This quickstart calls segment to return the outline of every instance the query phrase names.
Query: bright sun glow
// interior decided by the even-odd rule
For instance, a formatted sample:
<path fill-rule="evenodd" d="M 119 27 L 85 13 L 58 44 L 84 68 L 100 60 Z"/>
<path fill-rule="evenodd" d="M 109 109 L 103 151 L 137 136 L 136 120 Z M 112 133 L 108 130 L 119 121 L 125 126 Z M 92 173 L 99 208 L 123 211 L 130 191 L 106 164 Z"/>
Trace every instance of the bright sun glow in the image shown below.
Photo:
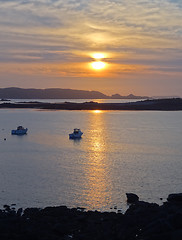
<path fill-rule="evenodd" d="M 101 113 L 103 111 L 99 110 L 93 110 L 94 113 Z"/>
<path fill-rule="evenodd" d="M 102 53 L 94 53 L 93 56 L 93 58 L 99 60 L 105 58 L 105 55 Z"/>
<path fill-rule="evenodd" d="M 92 67 L 93 68 L 97 70 L 103 69 L 104 68 L 106 64 L 105 63 L 100 61 L 95 61 L 97 62 L 93 62 L 91 63 Z"/>

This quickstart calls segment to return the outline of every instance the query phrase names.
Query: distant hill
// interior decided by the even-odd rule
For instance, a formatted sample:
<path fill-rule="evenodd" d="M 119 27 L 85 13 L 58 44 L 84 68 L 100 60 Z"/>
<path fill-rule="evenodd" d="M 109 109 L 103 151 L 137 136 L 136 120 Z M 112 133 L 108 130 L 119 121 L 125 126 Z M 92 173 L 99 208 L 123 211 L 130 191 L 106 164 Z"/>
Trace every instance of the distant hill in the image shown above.
<path fill-rule="evenodd" d="M 118 94 L 115 94 L 110 97 L 113 99 L 149 99 L 149 97 L 147 96 L 136 96 L 132 94 L 130 94 L 126 96 L 122 96 Z"/>
<path fill-rule="evenodd" d="M 17 88 L 11 87 L 13 88 L 1 88 L 0 91 L 0 98 L 20 99 L 95 99 L 93 98 L 101 99 L 105 99 L 109 97 L 97 91 L 74 90 L 70 89 L 51 88 L 49 89 L 27 89 Z"/>
<path fill-rule="evenodd" d="M 149 97 L 147 97 L 135 96 L 131 94 L 127 96 L 122 96 L 118 94 L 112 95 L 113 96 L 108 96 L 98 91 L 74 90 L 72 89 L 50 88 L 48 89 L 27 89 L 12 87 L 8 88 L 0 88 L 0 98 L 5 99 L 9 98 L 12 99 L 145 99 Z"/>

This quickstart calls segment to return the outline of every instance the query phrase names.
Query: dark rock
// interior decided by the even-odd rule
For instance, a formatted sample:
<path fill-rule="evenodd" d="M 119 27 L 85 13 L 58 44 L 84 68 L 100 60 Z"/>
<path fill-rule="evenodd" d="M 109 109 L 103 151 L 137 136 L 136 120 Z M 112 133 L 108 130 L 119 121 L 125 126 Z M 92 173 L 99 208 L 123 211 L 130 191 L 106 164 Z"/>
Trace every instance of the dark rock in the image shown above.
<path fill-rule="evenodd" d="M 132 193 L 126 193 L 127 199 L 127 203 L 135 203 L 140 200 L 139 199 L 139 198 L 136 194 Z"/>
<path fill-rule="evenodd" d="M 26 217 L 37 217 L 39 214 L 40 213 L 40 209 L 38 208 L 26 208 L 24 211 L 24 212 L 23 216 Z"/>
<path fill-rule="evenodd" d="M 177 193 L 173 194 L 169 194 L 167 199 L 169 203 L 170 202 L 175 202 L 182 203 L 182 193 Z"/>
<path fill-rule="evenodd" d="M 108 239 L 117 240 L 182 240 L 182 205 L 178 201 L 166 202 L 161 206 L 154 203 L 150 203 L 137 200 L 132 204 L 129 207 L 125 214 L 113 212 L 85 211 L 83 208 L 76 208 L 70 209 L 65 206 L 51 207 L 47 207 L 43 209 L 35 208 L 28 208 L 23 211 L 20 207 L 17 212 L 7 205 L 5 205 L 3 210 L 0 210 L 0 239 L 7 240 L 33 240 L 67 240 L 71 239 L 80 240 L 110 240 Z"/>
<path fill-rule="evenodd" d="M 68 216 L 70 211 L 70 209 L 69 209 L 65 206 L 60 206 L 56 207 L 47 207 L 41 210 L 41 215 L 46 216 L 58 217 L 61 216 Z"/>
<path fill-rule="evenodd" d="M 8 211 L 10 210 L 10 206 L 5 204 L 4 206 L 3 204 L 4 209 Z"/>
<path fill-rule="evenodd" d="M 150 203 L 142 201 L 139 201 L 134 204 L 130 205 L 129 210 L 128 208 L 125 214 L 126 215 L 144 216 L 149 214 L 150 213 L 157 213 L 155 212 L 159 211 L 159 205 L 155 203 Z"/>
<path fill-rule="evenodd" d="M 87 209 L 80 207 L 75 208 L 77 209 L 77 210 L 82 212 L 86 210 Z"/>
<path fill-rule="evenodd" d="M 181 228 L 182 230 L 182 213 L 177 213 L 179 212 L 172 214 L 171 215 L 169 218 L 169 220 L 171 224 L 174 228 L 179 229 Z"/>
<path fill-rule="evenodd" d="M 158 219 L 160 220 L 156 220 L 151 223 L 150 224 L 146 226 L 147 227 L 143 229 L 143 234 L 141 235 L 145 236 L 143 235 L 151 236 L 153 234 L 157 234 L 162 233 L 169 232 L 173 230 L 174 230 L 172 226 L 169 223 L 169 222 L 164 219 Z"/>
<path fill-rule="evenodd" d="M 17 211 L 17 216 L 21 216 L 23 212 L 23 209 L 21 208 L 20 207 Z"/>
<path fill-rule="evenodd" d="M 182 238 L 182 229 L 178 230 L 177 230 L 173 232 L 172 232 L 171 236 L 172 234 L 171 239 L 172 240 L 181 240 Z"/>

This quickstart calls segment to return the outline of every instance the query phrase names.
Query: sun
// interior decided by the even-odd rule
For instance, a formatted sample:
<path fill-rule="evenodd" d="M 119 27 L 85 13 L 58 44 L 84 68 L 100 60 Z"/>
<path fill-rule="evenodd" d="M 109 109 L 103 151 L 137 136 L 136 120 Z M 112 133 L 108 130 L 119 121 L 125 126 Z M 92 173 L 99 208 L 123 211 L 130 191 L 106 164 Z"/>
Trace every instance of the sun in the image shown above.
<path fill-rule="evenodd" d="M 101 70 L 105 68 L 107 64 L 106 63 L 106 62 L 102 60 L 106 58 L 106 54 L 104 53 L 98 52 L 94 52 L 96 53 L 91 53 L 91 55 L 89 55 L 93 58 L 93 62 L 90 63 L 92 69 L 97 70 Z"/>
<path fill-rule="evenodd" d="M 97 70 L 101 70 L 101 69 L 105 68 L 106 64 L 104 62 L 100 61 L 94 61 L 96 62 L 92 62 L 91 65 L 93 69 Z"/>
<path fill-rule="evenodd" d="M 95 53 L 91 55 L 93 56 L 93 58 L 97 60 L 100 60 L 106 57 L 105 56 L 103 53 Z"/>

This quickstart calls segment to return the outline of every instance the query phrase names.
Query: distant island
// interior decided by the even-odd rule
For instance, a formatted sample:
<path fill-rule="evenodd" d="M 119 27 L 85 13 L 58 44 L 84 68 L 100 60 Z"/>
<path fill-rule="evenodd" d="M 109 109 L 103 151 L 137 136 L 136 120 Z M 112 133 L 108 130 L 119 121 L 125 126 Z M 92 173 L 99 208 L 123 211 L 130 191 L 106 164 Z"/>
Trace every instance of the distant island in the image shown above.
<path fill-rule="evenodd" d="M 134 102 L 118 103 L 99 103 L 94 101 L 90 101 L 81 103 L 69 102 L 68 101 L 61 103 L 50 103 L 34 101 L 13 103 L 9 102 L 4 102 L 0 104 L 0 108 L 26 108 L 39 109 L 66 110 L 141 110 L 148 110 L 169 111 L 177 111 L 182 110 L 182 98 L 171 98 L 169 99 L 164 99 L 146 100 L 142 100 Z"/>
<path fill-rule="evenodd" d="M 72 89 L 50 88 L 46 89 L 37 89 L 31 88 L 33 89 L 27 89 L 12 87 L 8 88 L 0 88 L 0 98 L 3 99 L 54 99 L 149 99 L 149 97 L 145 96 L 136 96 L 132 94 L 126 95 L 128 96 L 121 96 L 120 94 L 116 94 L 109 96 L 106 95 L 98 91 L 74 90 Z"/>

